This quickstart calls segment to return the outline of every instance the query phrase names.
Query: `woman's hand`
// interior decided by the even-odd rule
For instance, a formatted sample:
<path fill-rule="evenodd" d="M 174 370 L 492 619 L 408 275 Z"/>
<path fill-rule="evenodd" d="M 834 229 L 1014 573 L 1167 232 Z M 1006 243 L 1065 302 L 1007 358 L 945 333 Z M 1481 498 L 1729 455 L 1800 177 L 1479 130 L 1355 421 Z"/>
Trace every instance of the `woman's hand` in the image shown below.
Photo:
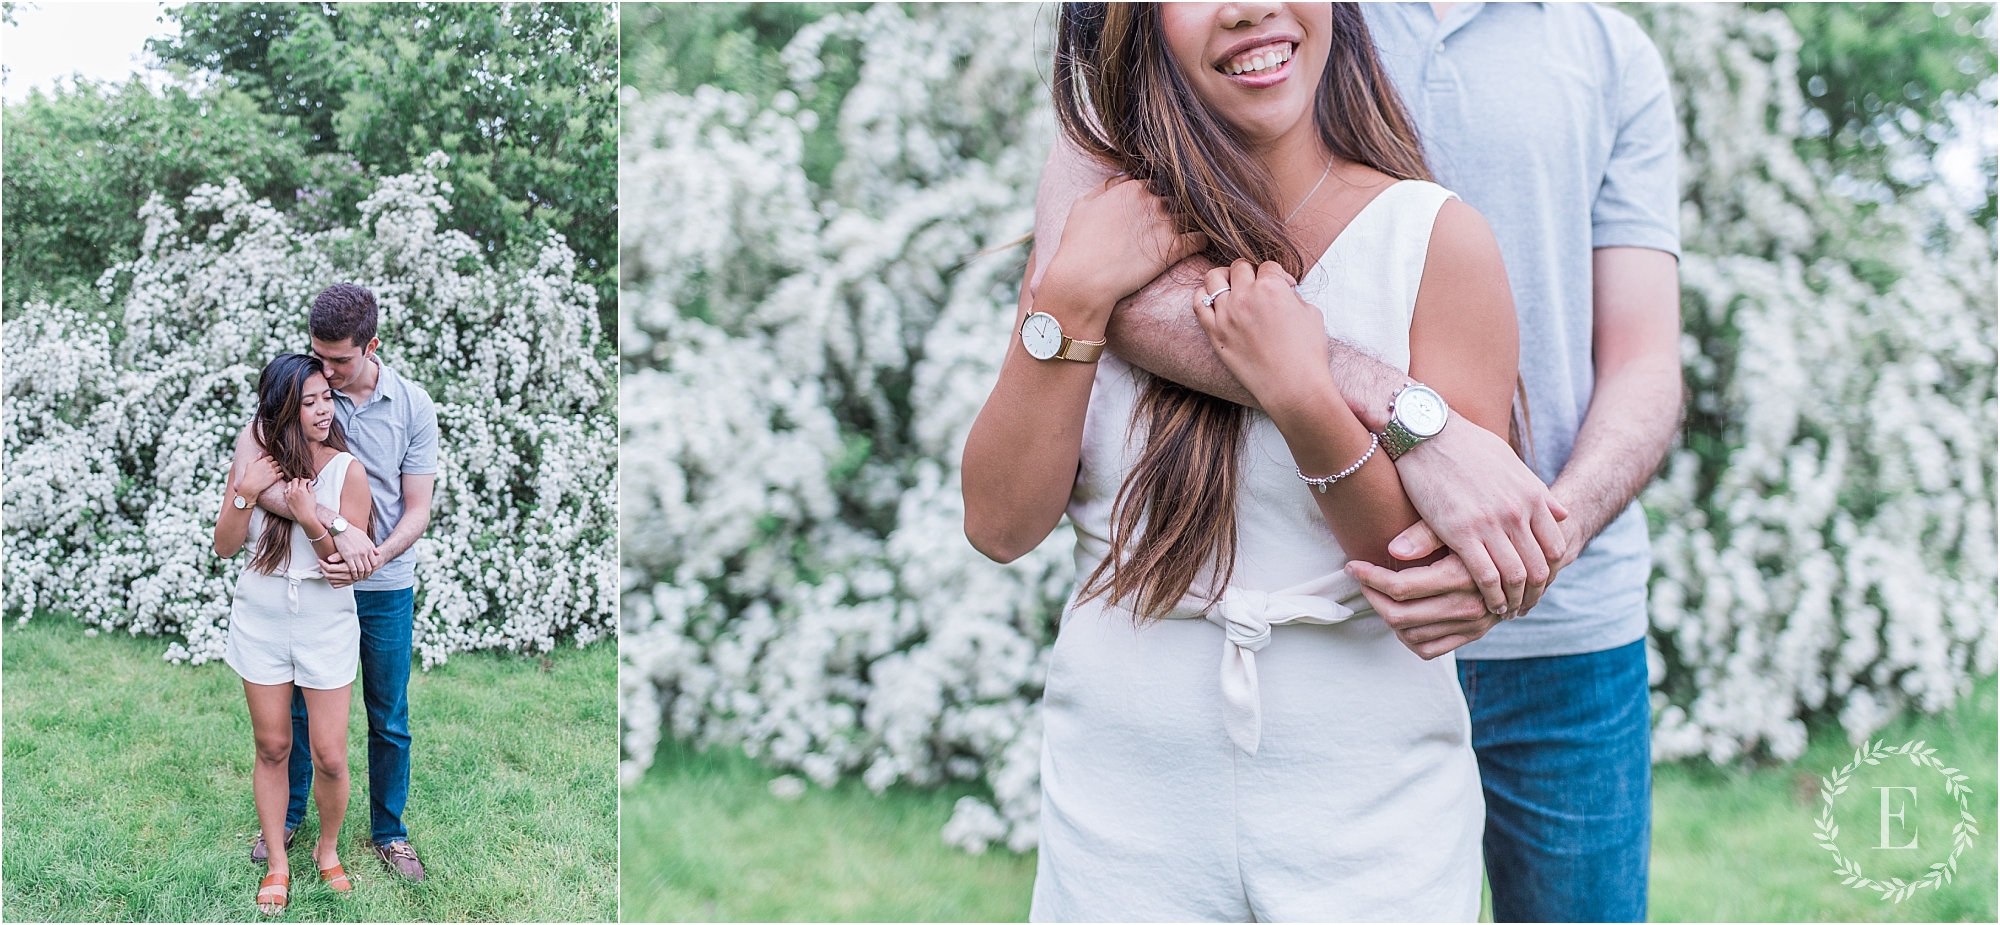
<path fill-rule="evenodd" d="M 1180 233 L 1163 200 L 1151 194 L 1144 182 L 1128 178 L 1114 181 L 1077 199 L 1065 221 L 1058 249 L 1044 275 L 1030 293 L 1040 307 L 1043 297 L 1102 312 L 1108 321 L 1110 309 L 1124 297 L 1144 287 L 1172 265 L 1206 248 L 1206 237 L 1198 232 Z"/>
<path fill-rule="evenodd" d="M 296 478 L 288 481 L 284 495 L 286 503 L 293 515 L 293 520 L 301 524 L 317 522 L 317 501 L 312 482 L 308 479 Z"/>
<path fill-rule="evenodd" d="M 1274 413 L 1307 396 L 1324 395 L 1331 382 L 1326 331 L 1320 310 L 1301 299 L 1295 290 L 1296 281 L 1275 261 L 1256 266 L 1240 258 L 1228 267 L 1213 268 L 1205 277 L 1205 293 L 1225 292 L 1206 306 L 1200 297 L 1195 302 L 1196 316 L 1225 367 L 1250 391 L 1260 407 Z"/>
<path fill-rule="evenodd" d="M 247 465 L 243 474 L 236 487 L 238 493 L 250 501 L 253 505 L 263 492 L 280 480 L 280 473 L 271 457 L 267 455 L 259 455 Z"/>

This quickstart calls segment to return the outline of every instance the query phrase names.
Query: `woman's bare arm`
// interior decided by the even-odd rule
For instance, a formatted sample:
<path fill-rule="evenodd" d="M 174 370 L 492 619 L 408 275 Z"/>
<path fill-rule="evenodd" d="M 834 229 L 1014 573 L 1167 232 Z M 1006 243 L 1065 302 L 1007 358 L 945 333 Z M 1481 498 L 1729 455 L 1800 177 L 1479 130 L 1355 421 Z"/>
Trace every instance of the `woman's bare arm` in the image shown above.
<path fill-rule="evenodd" d="M 1060 359 L 1038 360 L 1028 354 L 1018 335 L 1022 320 L 1033 310 L 1057 317 L 1065 337 L 1100 342 L 1115 303 L 1206 243 L 1196 234 L 1177 234 L 1162 204 L 1140 182 L 1124 179 L 1078 199 L 1070 209 L 1060 243 L 1037 286 L 1025 278 L 998 380 L 968 435 L 961 468 L 966 534 L 976 549 L 999 562 L 1011 561 L 1038 545 L 1061 520 L 1079 465 L 1084 420 L 1097 364 Z"/>
<path fill-rule="evenodd" d="M 370 517 L 372 510 L 372 501 L 367 473 L 360 460 L 351 458 L 340 498 L 340 515 L 348 522 L 350 530 L 360 530 L 365 536 L 371 529 Z"/>

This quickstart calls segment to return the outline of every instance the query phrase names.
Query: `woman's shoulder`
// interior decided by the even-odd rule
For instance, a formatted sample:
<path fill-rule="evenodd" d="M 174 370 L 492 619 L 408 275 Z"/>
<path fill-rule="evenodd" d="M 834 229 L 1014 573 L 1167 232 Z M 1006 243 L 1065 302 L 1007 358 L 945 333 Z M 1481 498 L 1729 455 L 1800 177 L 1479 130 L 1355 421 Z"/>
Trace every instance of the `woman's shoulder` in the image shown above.
<path fill-rule="evenodd" d="M 1391 178 L 1393 182 L 1390 188 L 1382 192 L 1384 196 L 1392 195 L 1403 201 L 1418 204 L 1427 209 L 1441 209 L 1444 203 L 1453 202 L 1463 204 L 1455 192 L 1433 181 L 1424 179 L 1397 179 Z"/>
<path fill-rule="evenodd" d="M 1431 229 L 1429 244 L 1429 256 L 1433 259 L 1453 259 L 1490 254 L 1498 256 L 1497 241 L 1488 222 L 1478 210 L 1454 196 L 1439 201 Z"/>

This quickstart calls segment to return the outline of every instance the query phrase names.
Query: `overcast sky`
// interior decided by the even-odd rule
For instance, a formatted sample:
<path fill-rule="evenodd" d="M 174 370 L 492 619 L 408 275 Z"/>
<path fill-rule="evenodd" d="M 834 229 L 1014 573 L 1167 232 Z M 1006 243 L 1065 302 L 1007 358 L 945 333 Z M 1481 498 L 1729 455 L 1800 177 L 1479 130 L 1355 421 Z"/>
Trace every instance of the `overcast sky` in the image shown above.
<path fill-rule="evenodd" d="M 0 25 L 0 61 L 8 70 L 1 92 L 9 103 L 24 100 L 32 87 L 47 91 L 57 81 L 79 73 L 87 78 L 122 82 L 133 72 L 146 70 L 145 42 L 148 37 L 177 34 L 177 28 L 160 21 L 162 8 L 180 3 L 94 2 L 54 2 L 45 0 L 17 5 L 14 25 Z"/>

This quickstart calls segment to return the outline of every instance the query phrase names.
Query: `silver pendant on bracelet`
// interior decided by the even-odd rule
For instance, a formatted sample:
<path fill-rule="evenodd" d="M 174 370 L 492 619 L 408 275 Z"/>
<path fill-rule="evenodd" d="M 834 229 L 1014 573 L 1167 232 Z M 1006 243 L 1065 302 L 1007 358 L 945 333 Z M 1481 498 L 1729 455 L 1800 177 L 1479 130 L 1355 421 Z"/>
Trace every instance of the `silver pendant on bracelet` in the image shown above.
<path fill-rule="evenodd" d="M 1315 478 L 1304 476 L 1303 471 L 1294 466 L 1297 477 L 1323 494 L 1327 491 L 1328 486 L 1352 474 L 1359 469 L 1369 460 L 1379 447 L 1380 435 L 1371 433 L 1371 444 L 1367 451 L 1353 464 L 1344 470 L 1325 477 Z"/>

